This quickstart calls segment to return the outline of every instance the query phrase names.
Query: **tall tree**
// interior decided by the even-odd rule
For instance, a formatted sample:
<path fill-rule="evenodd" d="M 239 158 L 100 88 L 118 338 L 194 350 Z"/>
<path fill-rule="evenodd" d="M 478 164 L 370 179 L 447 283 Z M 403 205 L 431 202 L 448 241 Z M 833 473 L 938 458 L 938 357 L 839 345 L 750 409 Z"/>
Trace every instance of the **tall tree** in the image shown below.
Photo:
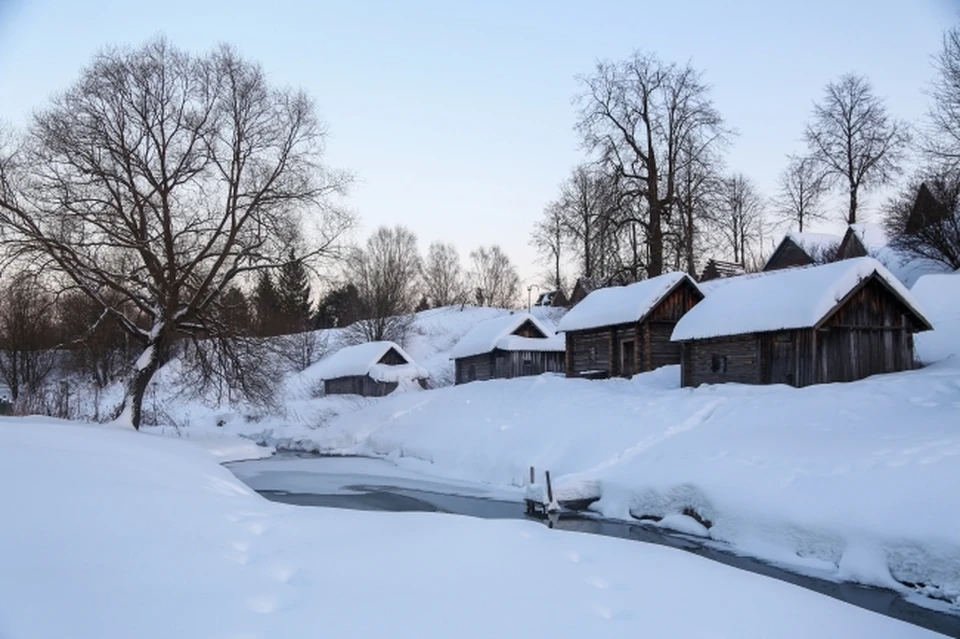
<path fill-rule="evenodd" d="M 641 225 L 647 254 L 646 273 L 650 276 L 662 274 L 664 267 L 664 231 L 676 197 L 681 151 L 689 142 L 693 141 L 692 155 L 696 157 L 725 136 L 722 119 L 714 106 L 700 73 L 691 67 L 665 63 L 653 55 L 638 53 L 621 62 L 600 62 L 592 76 L 579 78 L 584 90 L 577 98 L 581 108 L 577 127 L 587 147 L 594 151 L 617 179 L 621 198 L 638 200 L 632 207 L 620 209 L 632 212 L 622 223 Z"/>
<path fill-rule="evenodd" d="M 234 335 L 250 335 L 253 331 L 254 325 L 248 300 L 239 286 L 231 285 L 222 296 L 220 307 L 222 316 L 221 321 L 225 329 L 230 331 Z"/>
<path fill-rule="evenodd" d="M 902 158 L 910 139 L 907 123 L 890 117 L 881 98 L 876 96 L 867 78 L 848 73 L 826 87 L 822 100 L 814 105 L 812 121 L 807 125 L 804 134 L 811 158 L 815 160 L 830 185 L 842 184 L 848 193 L 848 212 L 846 218 L 848 224 L 857 223 L 860 190 L 886 185 L 897 175 Z"/>
<path fill-rule="evenodd" d="M 675 247 L 675 268 L 694 276 L 698 273 L 697 262 L 707 239 L 706 234 L 718 195 L 722 190 L 723 180 L 720 174 L 722 159 L 719 152 L 722 145 L 716 144 L 702 148 L 697 140 L 691 138 L 681 147 L 675 204 L 676 214 L 673 221 L 676 236 Z"/>
<path fill-rule="evenodd" d="M 781 174 L 779 178 L 777 197 L 774 201 L 774 210 L 778 219 L 791 225 L 796 224 L 798 232 L 803 232 L 805 225 L 812 220 L 825 218 L 821 205 L 826 189 L 826 177 L 818 163 L 810 157 L 790 156 L 788 165 Z"/>
<path fill-rule="evenodd" d="M 357 287 L 351 283 L 347 283 L 328 292 L 319 302 L 315 319 L 315 327 L 321 329 L 345 327 L 361 319 L 361 304 Z"/>
<path fill-rule="evenodd" d="M 537 251 L 539 260 L 549 267 L 545 284 L 552 290 L 563 290 L 564 284 L 561 267 L 566 244 L 564 236 L 565 232 L 563 213 L 561 205 L 554 201 L 546 207 L 542 218 L 535 223 L 530 243 Z"/>
<path fill-rule="evenodd" d="M 34 260 L 69 281 L 110 313 L 142 348 L 129 377 L 119 421 L 139 429 L 143 394 L 161 363 L 161 355 L 176 336 L 218 336 L 220 327 L 215 307 L 223 292 L 243 273 L 282 265 L 286 259 L 285 248 L 304 236 L 313 243 L 303 256 L 312 259 L 331 255 L 350 219 L 330 206 L 330 195 L 341 190 L 347 179 L 324 169 L 321 160 L 326 133 L 309 98 L 300 91 L 270 86 L 263 70 L 225 45 L 204 56 L 193 56 L 159 38 L 137 49 L 111 49 L 98 54 L 76 82 L 36 114 L 21 144 L 0 150 L 0 221 L 6 246 L 16 258 Z M 115 291 L 147 321 L 140 327 L 101 295 L 104 290 Z M 202 362 L 219 363 L 225 359 L 210 357 Z M 235 352 L 223 341 L 224 354 Z"/>
<path fill-rule="evenodd" d="M 472 264 L 471 278 L 477 293 L 477 301 L 481 305 L 505 308 L 511 308 L 516 304 L 519 291 L 520 279 L 515 268 L 508 257 L 498 245 L 493 245 L 489 247 L 480 247 L 470 253 Z"/>
<path fill-rule="evenodd" d="M 889 200 L 885 207 L 884 225 L 893 246 L 908 256 L 937 262 L 953 270 L 960 269 L 960 167 L 950 169 L 944 164 L 939 169 L 923 171 L 909 180 L 903 189 Z M 914 211 L 922 187 L 933 201 L 928 204 L 934 210 L 926 210 L 918 224 L 915 218 Z"/>
<path fill-rule="evenodd" d="M 295 251 L 291 250 L 289 254 L 289 259 L 280 267 L 277 285 L 278 304 L 284 332 L 290 333 L 306 331 L 312 318 L 312 312 L 310 298 L 311 290 L 306 269 L 302 260 L 296 257 Z"/>
<path fill-rule="evenodd" d="M 423 277 L 424 293 L 431 304 L 435 307 L 441 307 L 461 303 L 465 298 L 466 294 L 463 269 L 461 265 L 459 253 L 454 245 L 442 242 L 433 242 L 429 247 L 426 259 L 423 268 Z"/>
<path fill-rule="evenodd" d="M 727 249 L 735 262 L 744 264 L 759 243 L 763 227 L 764 200 L 750 180 L 742 174 L 735 174 L 723 180 L 715 214 L 712 221 L 722 248 Z"/>
<path fill-rule="evenodd" d="M 252 298 L 252 303 L 255 314 L 257 335 L 262 337 L 277 335 L 282 331 L 282 317 L 279 294 L 270 270 L 260 270 L 256 276 L 256 282 Z"/>
<path fill-rule="evenodd" d="M 947 169 L 960 169 L 960 27 L 956 26 L 944 33 L 942 47 L 935 60 L 936 75 L 932 86 L 931 95 L 934 100 L 929 112 L 929 126 L 925 134 L 923 147 L 926 154 L 934 163 L 946 165 Z"/>
<path fill-rule="evenodd" d="M 22 393 L 35 393 L 54 367 L 55 359 L 51 348 L 57 343 L 54 331 L 54 299 L 42 287 L 32 273 L 19 273 L 0 290 L 0 377 L 11 391 L 11 400 L 16 401 Z"/>
<path fill-rule="evenodd" d="M 412 324 L 412 314 L 420 298 L 419 278 L 421 269 L 421 263 L 415 234 L 406 227 L 396 226 L 392 228 L 382 226 L 372 234 L 363 248 L 356 248 L 350 253 L 346 265 L 348 280 L 356 286 L 363 318 L 352 326 L 348 337 L 355 342 L 386 340 L 403 342 Z"/>

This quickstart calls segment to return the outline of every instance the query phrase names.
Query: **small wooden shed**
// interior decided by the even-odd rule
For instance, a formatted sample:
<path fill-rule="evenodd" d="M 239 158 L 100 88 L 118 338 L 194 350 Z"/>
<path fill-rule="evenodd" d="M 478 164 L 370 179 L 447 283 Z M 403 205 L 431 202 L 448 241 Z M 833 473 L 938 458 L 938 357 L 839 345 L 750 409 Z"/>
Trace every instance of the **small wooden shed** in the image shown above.
<path fill-rule="evenodd" d="M 745 274 L 745 269 L 743 264 L 718 260 L 714 259 L 710 259 L 704 268 L 699 279 L 700 282 L 710 281 L 715 279 L 739 276 Z"/>
<path fill-rule="evenodd" d="M 860 257 L 827 264 L 733 278 L 709 292 L 706 299 L 678 322 L 672 340 L 682 345 L 681 377 L 683 386 L 729 382 L 756 384 L 782 383 L 799 387 L 819 383 L 852 381 L 875 374 L 914 369 L 913 333 L 932 328 L 908 289 L 875 258 Z"/>
<path fill-rule="evenodd" d="M 450 353 L 455 362 L 455 384 L 494 379 L 506 379 L 564 371 L 565 349 L 564 339 L 528 313 L 512 313 L 476 324 L 457 344 Z"/>
<path fill-rule="evenodd" d="M 316 364 L 314 369 L 311 373 L 324 381 L 325 394 L 353 394 L 368 397 L 380 397 L 390 394 L 402 383 L 415 384 L 425 388 L 428 372 L 415 364 L 410 356 L 398 345 L 390 341 L 378 341 L 345 347 L 326 357 Z"/>
<path fill-rule="evenodd" d="M 625 286 L 601 289 L 592 292 L 561 319 L 558 330 L 566 335 L 566 373 L 568 377 L 582 377 L 599 378 L 631 375 L 680 362 L 680 346 L 669 340 L 676 322 L 704 297 L 695 281 L 684 273 L 672 272 Z"/>
<path fill-rule="evenodd" d="M 791 231 L 786 233 L 764 265 L 762 271 L 770 271 L 800 266 L 804 266 L 834 261 L 836 251 L 842 239 L 840 236 L 829 234 Z"/>

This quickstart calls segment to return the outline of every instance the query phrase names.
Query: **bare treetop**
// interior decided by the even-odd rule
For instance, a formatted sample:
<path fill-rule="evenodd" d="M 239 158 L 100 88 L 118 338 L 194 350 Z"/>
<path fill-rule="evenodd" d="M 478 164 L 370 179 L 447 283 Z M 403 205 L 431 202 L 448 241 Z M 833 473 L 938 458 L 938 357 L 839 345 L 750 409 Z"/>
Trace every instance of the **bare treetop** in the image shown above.
<path fill-rule="evenodd" d="M 960 27 L 955 27 L 944 33 L 942 49 L 935 59 L 936 76 L 931 91 L 933 102 L 929 114 L 931 127 L 926 136 L 925 149 L 933 158 L 948 165 L 952 169 L 960 168 Z"/>
<path fill-rule="evenodd" d="M 147 350 L 132 384 L 143 387 L 157 368 L 159 353 L 176 335 L 217 334 L 214 306 L 232 281 L 243 272 L 282 265 L 292 245 L 307 259 L 330 255 L 351 219 L 331 206 L 329 196 L 345 188 L 347 177 L 327 171 L 321 162 L 326 132 L 304 92 L 270 87 L 262 69 L 224 45 L 206 56 L 191 56 L 160 38 L 138 49 L 111 49 L 98 54 L 76 83 L 38 112 L 21 145 L 0 153 L 0 221 L 9 258 L 26 258 L 43 261 L 111 313 Z M 108 291 L 136 309 L 147 322 L 139 323 L 113 303 Z M 126 404 L 133 424 L 139 424 L 139 400 L 131 387 Z"/>
<path fill-rule="evenodd" d="M 831 185 L 841 183 L 848 189 L 849 199 L 847 223 L 857 223 L 858 198 L 860 190 L 888 184 L 896 175 L 910 139 L 907 123 L 890 118 L 882 100 L 874 94 L 872 86 L 865 77 L 848 73 L 826 87 L 822 101 L 815 104 L 812 121 L 808 124 L 804 133 L 811 155 L 820 165 Z"/>
<path fill-rule="evenodd" d="M 584 90 L 577 99 L 581 108 L 577 128 L 587 148 L 596 153 L 618 179 L 621 198 L 634 201 L 630 222 L 639 225 L 645 234 L 649 258 L 646 267 L 648 276 L 660 275 L 664 267 L 663 226 L 676 199 L 678 176 L 685 163 L 697 160 L 727 134 L 700 73 L 691 67 L 665 63 L 653 55 L 637 53 L 622 62 L 600 62 L 592 75 L 580 79 Z"/>

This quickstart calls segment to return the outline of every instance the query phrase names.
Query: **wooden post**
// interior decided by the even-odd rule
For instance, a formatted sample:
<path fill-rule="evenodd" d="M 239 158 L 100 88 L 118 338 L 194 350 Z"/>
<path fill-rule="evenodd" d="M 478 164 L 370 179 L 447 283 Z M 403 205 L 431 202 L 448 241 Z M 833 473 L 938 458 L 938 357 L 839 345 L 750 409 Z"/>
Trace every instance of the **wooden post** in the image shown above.
<path fill-rule="evenodd" d="M 546 471 L 545 472 L 547 488 L 548 504 L 551 504 L 553 501 L 553 497 L 551 481 L 550 476 L 550 470 Z"/>
<path fill-rule="evenodd" d="M 530 467 L 529 478 L 529 482 L 532 486 L 535 482 L 535 470 L 533 466 Z"/>

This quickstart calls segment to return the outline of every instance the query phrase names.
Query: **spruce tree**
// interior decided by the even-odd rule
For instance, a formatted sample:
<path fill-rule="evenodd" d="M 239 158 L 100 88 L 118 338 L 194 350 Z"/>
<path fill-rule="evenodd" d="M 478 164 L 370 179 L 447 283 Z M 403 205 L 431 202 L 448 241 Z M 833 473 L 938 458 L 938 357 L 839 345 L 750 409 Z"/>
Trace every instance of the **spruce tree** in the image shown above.
<path fill-rule="evenodd" d="M 253 304 L 256 314 L 257 333 L 261 336 L 270 336 L 278 333 L 280 316 L 278 292 L 269 271 L 263 270 L 258 273 L 256 285 L 253 296 Z"/>
<path fill-rule="evenodd" d="M 310 287 L 306 270 L 301 259 L 296 258 L 295 253 L 291 250 L 289 260 L 281 267 L 278 279 L 277 293 L 280 313 L 285 331 L 290 332 L 299 332 L 307 329 L 311 316 Z"/>

